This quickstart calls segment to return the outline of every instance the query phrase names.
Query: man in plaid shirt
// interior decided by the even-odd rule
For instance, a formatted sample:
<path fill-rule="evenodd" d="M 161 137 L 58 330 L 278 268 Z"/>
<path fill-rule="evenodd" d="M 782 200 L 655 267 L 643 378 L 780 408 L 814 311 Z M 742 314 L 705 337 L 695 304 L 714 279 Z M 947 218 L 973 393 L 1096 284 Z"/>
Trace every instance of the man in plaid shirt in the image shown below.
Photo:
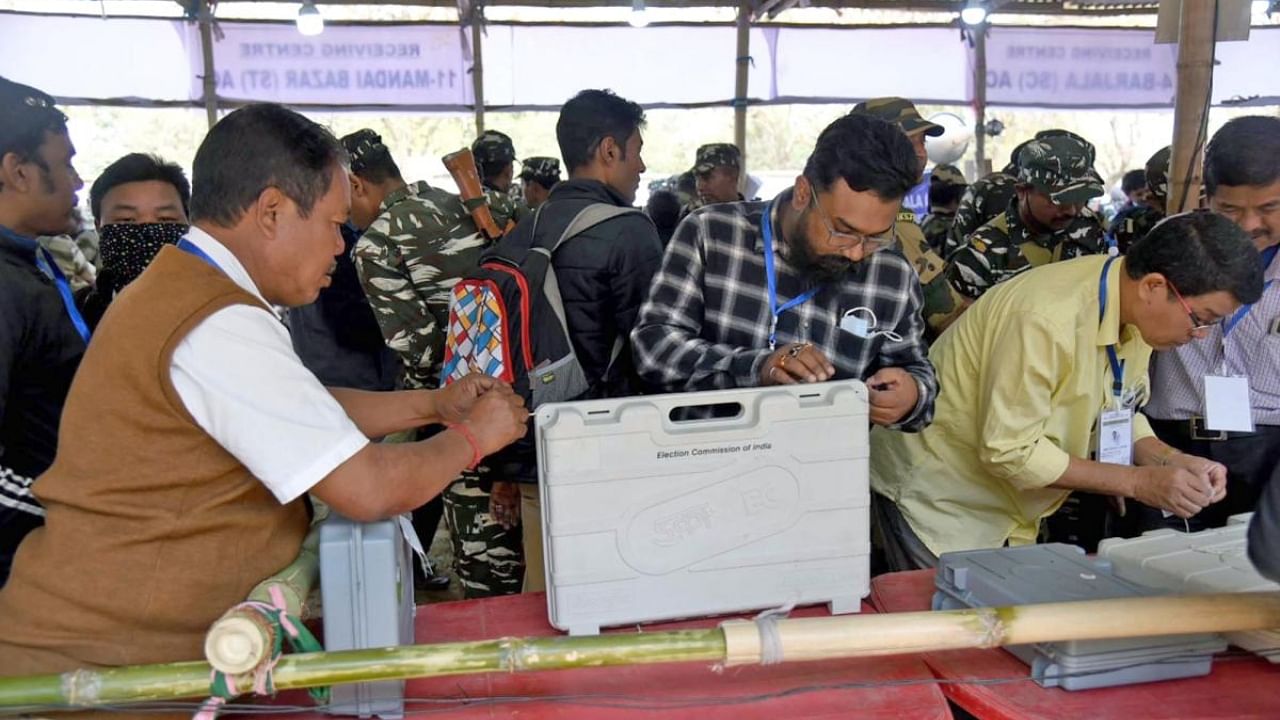
<path fill-rule="evenodd" d="M 872 422 L 900 430 L 919 431 L 930 423 L 938 387 L 923 338 L 922 291 L 915 271 L 895 246 L 894 226 L 901 200 L 918 178 L 918 162 L 908 138 L 895 126 L 870 116 L 846 115 L 826 127 L 795 186 L 769 202 L 742 202 L 709 206 L 694 212 L 677 227 L 631 337 L 641 378 L 662 390 L 676 392 L 857 378 L 869 384 Z"/>

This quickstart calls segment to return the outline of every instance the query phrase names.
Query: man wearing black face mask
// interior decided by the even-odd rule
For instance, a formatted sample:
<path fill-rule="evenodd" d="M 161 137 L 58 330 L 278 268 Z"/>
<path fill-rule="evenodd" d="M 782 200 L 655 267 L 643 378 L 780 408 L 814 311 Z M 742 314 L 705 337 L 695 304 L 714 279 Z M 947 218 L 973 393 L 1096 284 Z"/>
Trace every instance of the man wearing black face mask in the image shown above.
<path fill-rule="evenodd" d="M 938 389 L 923 340 L 922 293 L 915 270 L 901 254 L 880 251 L 894 244 L 893 230 L 903 195 L 917 182 L 919 166 L 910 142 L 895 126 L 876 118 L 854 114 L 840 118 L 825 129 L 795 186 L 771 201 L 708 206 L 689 215 L 676 230 L 631 337 L 641 378 L 664 391 L 684 391 L 811 382 L 851 378 L 864 380 L 870 388 L 871 420 L 880 425 L 917 432 L 930 422 Z"/>
<path fill-rule="evenodd" d="M 100 239 L 101 270 L 94 288 L 82 296 L 82 311 L 91 329 L 96 327 L 115 295 L 142 273 L 163 246 L 176 244 L 187 232 L 190 185 L 181 167 L 149 154 L 132 153 L 119 159 L 106 168 L 91 187 L 90 201 Z"/>

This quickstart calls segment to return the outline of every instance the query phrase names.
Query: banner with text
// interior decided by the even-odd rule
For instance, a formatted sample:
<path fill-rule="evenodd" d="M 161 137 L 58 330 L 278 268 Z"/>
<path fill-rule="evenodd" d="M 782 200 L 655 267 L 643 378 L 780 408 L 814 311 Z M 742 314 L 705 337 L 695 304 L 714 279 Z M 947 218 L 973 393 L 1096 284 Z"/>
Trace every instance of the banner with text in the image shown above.
<path fill-rule="evenodd" d="M 223 37 L 215 45 L 214 63 L 218 96 L 224 99 L 306 105 L 406 105 L 419 107 L 468 105 L 473 102 L 472 85 L 462 53 L 461 36 L 457 27 L 440 25 L 328 26 L 320 36 L 304 37 L 289 25 L 221 22 Z M 189 46 L 191 67 L 201 67 L 199 42 Z M 201 78 L 192 77 L 192 98 L 202 97 Z"/>
<path fill-rule="evenodd" d="M 1024 28 L 993 27 L 987 43 L 987 104 L 1056 107 L 1172 107 L 1176 84 L 1176 46 L 1154 44 L 1154 31 L 1092 29 Z"/>
<path fill-rule="evenodd" d="M 330 25 L 317 37 L 301 36 L 292 23 L 222 21 L 214 55 L 216 90 L 221 99 L 342 108 L 383 107 L 426 110 L 465 110 L 474 103 L 469 62 L 458 26 L 444 24 Z M 484 37 L 486 106 L 501 108 L 554 108 L 583 87 L 606 87 L 648 106 L 727 105 L 734 99 L 736 32 L 728 25 L 657 25 L 641 29 L 619 26 L 490 24 Z M 955 28 L 924 27 L 851 28 L 768 26 L 751 29 L 749 96 L 754 102 L 852 102 L 874 96 L 897 95 L 930 104 L 971 104 L 973 54 Z M 200 104 L 203 98 L 203 62 L 196 24 L 178 20 L 17 14 L 0 12 L 0 74 L 76 102 Z M 988 105 L 1057 108 L 1172 108 L 1175 81 L 1175 46 L 1155 45 L 1149 29 L 995 27 L 990 31 L 987 80 Z M 1260 105 L 1280 103 L 1280 73 L 1270 71 L 1280 54 L 1280 27 L 1260 27 L 1245 41 L 1218 44 L 1213 102 Z"/>

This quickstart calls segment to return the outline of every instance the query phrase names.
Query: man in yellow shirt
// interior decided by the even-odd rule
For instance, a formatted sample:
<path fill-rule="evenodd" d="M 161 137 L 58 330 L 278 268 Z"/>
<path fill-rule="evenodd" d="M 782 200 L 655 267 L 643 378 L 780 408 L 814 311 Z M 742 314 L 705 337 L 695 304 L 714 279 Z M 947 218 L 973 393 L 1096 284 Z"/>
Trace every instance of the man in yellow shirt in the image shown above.
<path fill-rule="evenodd" d="M 1054 512 L 1073 489 L 1136 499 L 1186 518 L 1225 496 L 1226 470 L 1218 463 L 1180 453 L 1156 438 L 1144 418 L 1132 411 L 1149 400 L 1148 361 L 1153 348 L 1172 348 L 1203 336 L 1206 327 L 1259 298 L 1263 286 L 1259 258 L 1247 236 L 1225 218 L 1201 211 L 1169 218 L 1133 247 L 1126 258 L 1086 257 L 1032 270 L 989 291 L 933 346 L 930 354 L 942 387 L 933 424 L 917 435 L 877 429 L 872 434 L 871 467 L 876 533 L 891 570 L 933 566 L 939 553 L 1036 542 L 1040 519 Z"/>

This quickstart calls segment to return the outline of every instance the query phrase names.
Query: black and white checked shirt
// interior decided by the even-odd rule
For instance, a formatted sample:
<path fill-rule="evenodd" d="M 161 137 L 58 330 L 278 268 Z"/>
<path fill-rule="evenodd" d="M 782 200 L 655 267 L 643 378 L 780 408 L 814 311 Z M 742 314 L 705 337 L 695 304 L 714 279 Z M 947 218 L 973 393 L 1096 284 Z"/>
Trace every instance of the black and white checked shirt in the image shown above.
<path fill-rule="evenodd" d="M 633 353 L 643 380 L 671 392 L 758 386 L 761 367 L 770 354 L 768 339 L 771 318 L 764 261 L 762 218 L 781 202 L 789 202 L 790 190 L 770 202 L 745 202 L 711 205 L 691 213 L 676 229 L 632 334 Z M 836 379 L 866 379 L 883 367 L 900 367 L 918 380 L 921 391 L 918 405 L 896 428 L 916 432 L 930 423 L 939 386 L 923 339 L 922 290 L 911 264 L 896 250 L 883 250 L 866 257 L 846 280 L 822 286 L 812 299 L 779 315 L 776 333 L 777 347 L 794 342 L 809 342 L 820 348 L 836 367 Z M 780 305 L 809 289 L 800 272 L 789 262 L 780 224 L 774 214 L 774 246 L 777 298 Z M 878 336 L 864 340 L 838 327 L 845 312 L 862 306 L 875 312 L 878 330 L 890 330 L 902 337 L 901 343 Z"/>

